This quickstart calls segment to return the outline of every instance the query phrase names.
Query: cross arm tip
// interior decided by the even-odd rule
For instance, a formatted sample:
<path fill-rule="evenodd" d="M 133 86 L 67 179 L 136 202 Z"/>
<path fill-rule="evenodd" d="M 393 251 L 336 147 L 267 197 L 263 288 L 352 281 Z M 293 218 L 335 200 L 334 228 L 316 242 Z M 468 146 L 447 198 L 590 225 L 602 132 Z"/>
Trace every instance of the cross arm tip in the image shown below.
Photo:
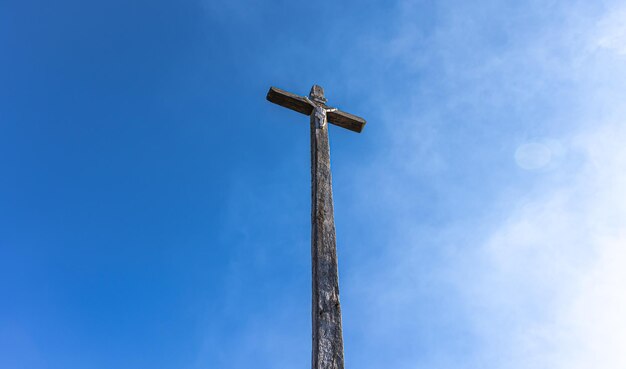
<path fill-rule="evenodd" d="M 362 132 L 363 129 L 366 124 L 366 120 L 360 117 L 340 110 L 334 111 L 329 111 L 327 115 L 328 117 L 328 121 L 331 123 L 341 127 L 358 133 Z"/>
<path fill-rule="evenodd" d="M 273 86 L 271 86 L 266 96 L 266 99 L 271 102 L 298 112 L 306 115 L 310 115 L 313 108 L 307 100 L 303 97 L 296 95 Z"/>

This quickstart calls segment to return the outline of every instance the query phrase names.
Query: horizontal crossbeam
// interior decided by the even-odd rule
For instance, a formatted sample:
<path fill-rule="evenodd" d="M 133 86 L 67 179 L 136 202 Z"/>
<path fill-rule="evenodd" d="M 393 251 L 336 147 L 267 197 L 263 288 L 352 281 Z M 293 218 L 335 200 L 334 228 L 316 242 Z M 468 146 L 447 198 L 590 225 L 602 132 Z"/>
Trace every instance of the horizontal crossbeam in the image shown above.
<path fill-rule="evenodd" d="M 311 115 L 313 108 L 306 98 L 288 92 L 275 87 L 270 87 L 267 96 L 267 100 L 276 104 L 290 109 L 305 115 Z M 334 111 L 328 111 L 327 116 L 328 122 L 349 130 L 360 133 L 364 127 L 366 123 L 365 119 L 339 110 Z M 329 109 L 331 108 L 324 105 L 324 107 Z"/>

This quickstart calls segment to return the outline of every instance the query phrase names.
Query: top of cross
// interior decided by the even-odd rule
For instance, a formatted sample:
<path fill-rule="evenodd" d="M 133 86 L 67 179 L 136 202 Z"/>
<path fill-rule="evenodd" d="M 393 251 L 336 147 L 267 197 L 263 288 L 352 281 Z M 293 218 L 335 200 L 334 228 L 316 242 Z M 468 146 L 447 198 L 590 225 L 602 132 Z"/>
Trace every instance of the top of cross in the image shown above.
<path fill-rule="evenodd" d="M 326 104 L 327 100 L 324 95 L 324 90 L 321 86 L 317 85 L 313 85 L 311 89 L 309 96 L 310 99 L 321 104 Z"/>
<path fill-rule="evenodd" d="M 267 100 L 282 106 L 306 115 L 311 115 L 314 109 L 310 102 L 312 101 L 318 104 L 327 111 L 327 116 L 328 122 L 347 129 L 360 133 L 366 123 L 365 119 L 340 110 L 336 110 L 326 105 L 327 100 L 324 95 L 324 89 L 320 86 L 314 85 L 311 90 L 308 98 L 293 94 L 275 87 L 270 87 L 267 96 Z"/>

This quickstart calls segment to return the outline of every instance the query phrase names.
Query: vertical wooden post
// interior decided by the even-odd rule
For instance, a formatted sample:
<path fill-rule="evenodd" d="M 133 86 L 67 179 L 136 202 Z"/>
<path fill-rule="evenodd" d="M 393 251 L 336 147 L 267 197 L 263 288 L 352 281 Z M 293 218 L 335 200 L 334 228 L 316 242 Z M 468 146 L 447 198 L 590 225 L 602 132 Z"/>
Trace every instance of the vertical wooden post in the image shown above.
<path fill-rule="evenodd" d="M 338 272 L 335 226 L 334 221 L 330 163 L 330 153 L 327 122 L 313 112 L 310 119 L 311 139 L 312 179 L 312 303 L 312 336 L 313 340 L 312 357 L 312 369 L 344 369 L 344 363 L 341 312 L 339 297 Z M 313 86 L 309 98 L 316 104 L 325 104 L 324 91 L 320 86 Z"/>
<path fill-rule="evenodd" d="M 344 363 L 341 312 L 339 297 L 338 272 L 330 163 L 330 153 L 327 121 L 341 127 L 360 133 L 367 122 L 362 118 L 325 105 L 326 101 L 323 89 L 316 85 L 311 88 L 309 99 L 271 86 L 267 95 L 267 100 L 305 115 L 310 115 L 312 175 L 312 339 L 312 369 L 344 369 Z"/>

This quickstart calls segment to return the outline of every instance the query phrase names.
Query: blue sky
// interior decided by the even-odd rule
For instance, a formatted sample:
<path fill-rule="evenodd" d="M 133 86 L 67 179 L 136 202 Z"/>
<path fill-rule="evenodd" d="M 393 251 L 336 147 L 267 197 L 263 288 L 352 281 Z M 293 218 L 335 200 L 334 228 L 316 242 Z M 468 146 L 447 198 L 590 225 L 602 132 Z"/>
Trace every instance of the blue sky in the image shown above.
<path fill-rule="evenodd" d="M 346 364 L 347 368 L 623 369 L 626 337 L 626 248 L 626 125 L 626 6 L 618 1 L 347 1 L 342 2 L 246 1 L 7 1 L 0 2 L 0 368 L 77 368 L 304 368 L 310 366 L 310 158 L 307 118 L 264 101 L 269 85 L 306 95 L 314 82 L 325 87 L 329 103 L 369 120 L 362 134 L 330 127 Z"/>

